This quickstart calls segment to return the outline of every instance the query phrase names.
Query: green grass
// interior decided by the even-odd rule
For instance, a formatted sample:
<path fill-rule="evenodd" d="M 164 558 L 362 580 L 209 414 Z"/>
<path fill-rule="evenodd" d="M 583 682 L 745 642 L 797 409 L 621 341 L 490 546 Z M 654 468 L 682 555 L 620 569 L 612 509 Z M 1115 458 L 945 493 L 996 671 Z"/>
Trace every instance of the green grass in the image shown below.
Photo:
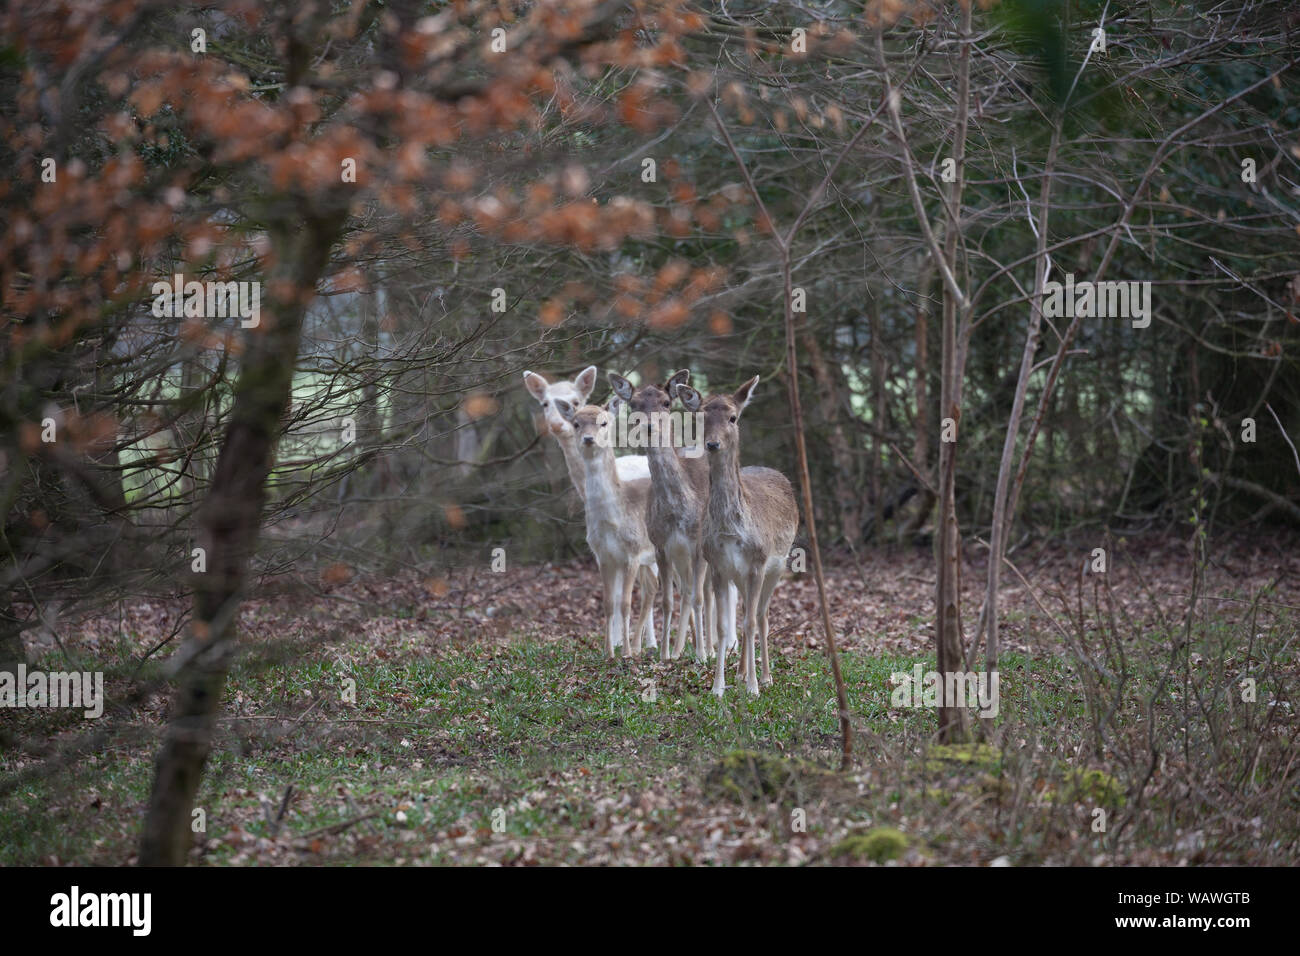
<path fill-rule="evenodd" d="M 1001 715 L 1009 750 L 991 760 L 927 759 L 933 712 L 890 707 L 890 674 L 934 667 L 933 659 L 843 654 L 859 767 L 851 774 L 816 774 L 802 791 L 805 808 L 784 792 L 729 800 L 707 790 L 707 774 L 728 754 L 749 750 L 800 765 L 836 769 L 839 743 L 834 690 L 825 658 L 810 651 L 775 658 L 775 684 L 754 699 L 735 686 L 732 666 L 724 700 L 708 694 L 713 668 L 693 661 L 604 661 L 590 644 L 525 643 L 400 653 L 330 631 L 330 651 L 299 636 L 273 649 L 249 647 L 231 671 L 218 732 L 197 802 L 208 825 L 195 858 L 205 863 L 702 862 L 749 860 L 843 862 L 842 842 L 882 825 L 910 830 L 907 853 L 965 862 L 1014 850 L 1022 861 L 1089 859 L 1106 848 L 1067 799 L 1080 789 L 1062 786 L 1080 742 L 1089 739 L 1089 715 L 1072 662 L 1005 654 L 1001 674 Z M 118 723 L 110 744 L 53 774 L 29 778 L 0 800 L 0 864 L 126 863 L 135 849 L 160 729 L 157 709 L 140 708 Z M 19 735 L 84 733 L 72 714 L 21 713 Z M 0 757 L 0 776 L 31 765 L 34 756 L 6 749 Z M 1140 674 L 1130 684 L 1132 717 L 1139 718 L 1138 691 L 1149 690 L 1153 674 Z M 274 814 L 290 784 L 295 792 L 282 825 L 273 827 L 262 804 Z M 129 660 L 124 653 L 107 678 L 125 693 Z M 793 838 L 789 819 L 796 808 L 807 816 L 806 832 Z"/>

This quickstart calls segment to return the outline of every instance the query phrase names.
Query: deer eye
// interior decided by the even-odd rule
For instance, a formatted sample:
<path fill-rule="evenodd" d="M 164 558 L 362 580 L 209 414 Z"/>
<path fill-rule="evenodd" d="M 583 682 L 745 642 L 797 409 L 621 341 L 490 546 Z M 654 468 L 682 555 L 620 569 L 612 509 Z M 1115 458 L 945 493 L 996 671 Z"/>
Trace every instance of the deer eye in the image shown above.
<path fill-rule="evenodd" d="M 608 423 L 604 421 L 600 421 L 600 425 L 601 429 L 606 427 Z"/>
<path fill-rule="evenodd" d="M 662 406 L 666 409 L 670 408 L 671 402 L 669 401 L 665 401 Z"/>
<path fill-rule="evenodd" d="M 542 403 L 542 407 L 545 408 L 549 407 L 549 402 L 545 401 Z"/>
<path fill-rule="evenodd" d="M 734 424 L 737 420 L 737 416 L 730 416 L 729 421 Z"/>

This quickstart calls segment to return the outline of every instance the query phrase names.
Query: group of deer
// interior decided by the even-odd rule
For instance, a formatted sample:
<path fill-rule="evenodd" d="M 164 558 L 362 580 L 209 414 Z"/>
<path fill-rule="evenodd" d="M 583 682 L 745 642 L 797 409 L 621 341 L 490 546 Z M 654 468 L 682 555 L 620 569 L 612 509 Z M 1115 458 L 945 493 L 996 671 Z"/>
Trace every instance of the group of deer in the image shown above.
<path fill-rule="evenodd" d="M 636 387 L 620 375 L 608 375 L 615 397 L 606 407 L 586 404 L 597 382 L 597 369 L 591 365 L 573 380 L 551 381 L 533 372 L 524 372 L 525 386 L 541 405 L 550 432 L 560 444 L 571 479 L 585 505 L 587 539 L 602 575 L 606 624 L 605 655 L 612 658 L 620 645 L 626 657 L 638 654 L 644 636 L 646 648 L 655 648 L 654 601 L 660 596 L 664 631 L 661 660 L 681 657 L 690 626 L 697 660 L 717 655 L 713 694 L 724 694 L 726 653 L 738 645 L 736 614 L 739 599 L 745 643 L 740 656 L 738 677 L 753 695 L 760 691 L 755 661 L 756 640 L 761 636 L 763 685 L 771 685 L 767 609 L 793 543 L 800 517 L 789 480 L 778 471 L 762 467 L 740 467 L 738 422 L 759 381 L 756 375 L 733 393 L 704 396 L 689 385 L 689 370 L 678 371 L 665 384 Z M 647 455 L 615 456 L 613 437 L 620 401 L 633 416 L 655 417 L 675 428 L 676 416 L 666 416 L 676 400 L 687 413 L 702 417 L 704 450 L 681 448 L 678 435 L 648 442 Z M 631 619 L 633 580 L 641 585 L 642 601 L 635 625 Z M 682 602 L 674 641 L 673 622 L 674 584 L 681 588 Z"/>

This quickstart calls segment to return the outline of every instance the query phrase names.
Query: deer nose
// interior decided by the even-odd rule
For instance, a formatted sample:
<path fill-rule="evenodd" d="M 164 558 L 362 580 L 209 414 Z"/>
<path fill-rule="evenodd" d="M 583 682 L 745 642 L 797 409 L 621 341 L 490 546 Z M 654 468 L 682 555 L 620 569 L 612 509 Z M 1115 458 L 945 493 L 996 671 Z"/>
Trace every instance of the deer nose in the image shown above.
<path fill-rule="evenodd" d="M 595 440 L 594 436 L 590 435 L 584 435 L 583 438 L 583 444 L 589 446 L 594 444 Z"/>
<path fill-rule="evenodd" d="M 720 443 L 715 440 L 711 440 L 706 442 L 706 446 L 709 451 L 716 451 L 720 448 Z"/>

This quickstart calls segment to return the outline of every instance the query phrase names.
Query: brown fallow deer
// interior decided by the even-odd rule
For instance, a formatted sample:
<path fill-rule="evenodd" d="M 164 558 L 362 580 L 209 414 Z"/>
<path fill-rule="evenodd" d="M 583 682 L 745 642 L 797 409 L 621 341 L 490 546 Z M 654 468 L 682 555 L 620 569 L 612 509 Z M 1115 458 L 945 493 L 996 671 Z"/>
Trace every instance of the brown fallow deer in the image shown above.
<path fill-rule="evenodd" d="M 731 394 L 712 395 L 706 400 L 691 386 L 677 385 L 676 394 L 689 412 L 703 412 L 704 443 L 709 464 L 709 497 L 703 525 L 703 555 L 709 566 L 710 582 L 726 634 L 720 635 L 713 693 L 721 697 L 725 692 L 725 649 L 735 641 L 735 601 L 726 585 L 735 584 L 744 611 L 742 668 L 747 689 L 752 695 L 759 692 L 755 663 L 756 637 L 762 632 L 762 683 L 771 685 L 770 657 L 768 645 L 768 605 L 781 576 L 798 528 L 799 514 L 791 484 L 781 472 L 766 467 L 740 467 L 740 441 L 739 420 L 759 380 L 756 375 Z"/>
<path fill-rule="evenodd" d="M 654 562 L 654 551 L 645 522 L 650 488 L 650 478 L 623 481 L 619 476 L 613 447 L 615 418 L 609 410 L 593 405 L 578 407 L 563 399 L 554 399 L 560 415 L 572 425 L 583 466 L 587 541 L 597 560 L 603 582 L 606 622 L 605 654 L 612 659 L 615 647 L 622 642 L 624 656 L 638 655 L 643 620 L 652 613 L 656 584 L 654 576 L 642 575 L 643 601 L 636 625 L 627 631 L 632 601 L 632 584 L 640 569 Z"/>
<path fill-rule="evenodd" d="M 676 427 L 671 412 L 673 388 L 689 382 L 690 370 L 679 370 L 663 385 L 647 384 L 635 389 L 627 379 L 610 372 L 607 377 L 616 396 L 629 407 L 628 429 L 640 428 L 646 436 L 651 482 L 646 519 L 649 536 L 655 550 L 659 578 L 664 639 L 660 659 L 679 658 L 684 650 L 688 621 L 695 632 L 695 657 L 703 661 L 711 650 L 705 627 L 705 576 L 707 569 L 702 553 L 701 531 L 708 501 L 709 467 L 701 447 L 687 448 L 680 446 L 685 437 Z M 681 586 L 682 608 L 675 642 L 672 638 L 674 582 Z"/>
<path fill-rule="evenodd" d="M 577 408 L 585 405 L 597 382 L 598 371 L 595 366 L 588 366 L 573 381 L 560 379 L 552 381 L 540 374 L 528 370 L 523 373 L 526 388 L 541 406 L 547 429 L 560 446 L 570 478 L 580 498 L 585 502 L 585 481 L 583 464 L 572 425 L 559 414 L 555 403 L 557 399 L 566 401 Z M 619 478 L 626 481 L 649 478 L 650 474 L 646 455 L 616 457 L 616 467 Z M 657 647 L 653 609 L 649 613 L 640 617 L 645 621 L 644 630 L 638 629 L 638 639 L 644 638 L 647 650 Z M 652 579 L 658 570 L 652 566 L 640 569 L 638 575 L 643 597 L 658 586 Z M 618 647 L 623 637 L 620 632 Z"/>

